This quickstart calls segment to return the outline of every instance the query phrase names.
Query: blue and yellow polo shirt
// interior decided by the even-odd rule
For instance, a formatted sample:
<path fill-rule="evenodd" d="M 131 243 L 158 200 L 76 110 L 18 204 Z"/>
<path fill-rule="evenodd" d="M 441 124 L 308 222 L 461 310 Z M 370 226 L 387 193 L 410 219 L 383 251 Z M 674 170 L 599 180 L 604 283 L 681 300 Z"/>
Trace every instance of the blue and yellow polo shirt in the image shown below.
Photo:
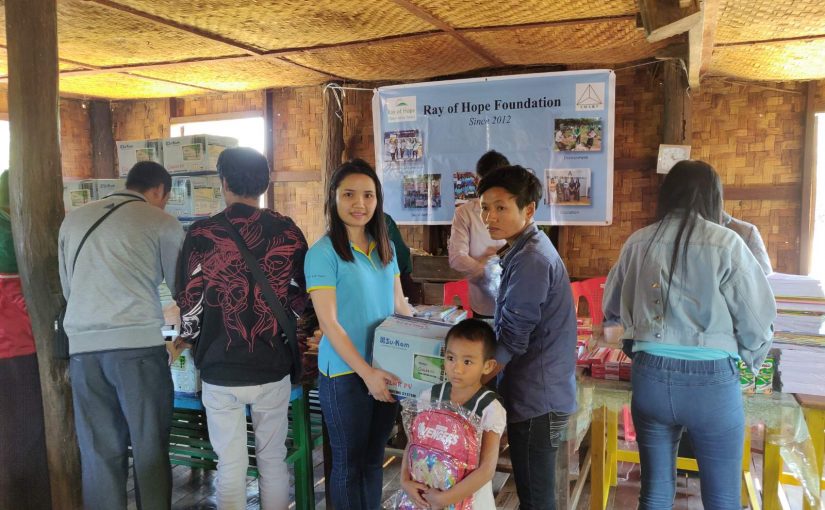
<path fill-rule="evenodd" d="M 309 292 L 317 289 L 336 288 L 337 319 L 365 360 L 371 361 L 371 347 L 376 327 L 394 312 L 394 282 L 399 273 L 396 257 L 387 265 L 383 267 L 374 242 L 370 243 L 367 254 L 350 243 L 355 262 L 345 262 L 336 254 L 330 236 L 324 236 L 311 247 L 306 256 L 305 265 L 306 284 Z M 339 356 L 325 334 L 319 345 L 318 367 L 321 373 L 330 377 L 353 373 L 352 368 Z"/>

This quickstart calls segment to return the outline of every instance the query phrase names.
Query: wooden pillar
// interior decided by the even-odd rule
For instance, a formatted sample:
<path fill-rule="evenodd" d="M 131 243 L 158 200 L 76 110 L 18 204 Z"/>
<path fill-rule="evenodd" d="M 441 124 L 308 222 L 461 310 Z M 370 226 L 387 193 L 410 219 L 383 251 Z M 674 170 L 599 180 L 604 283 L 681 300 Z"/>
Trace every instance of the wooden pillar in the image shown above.
<path fill-rule="evenodd" d="M 97 100 L 89 102 L 89 112 L 92 147 L 92 177 L 97 178 L 116 178 L 118 174 L 115 164 L 115 145 L 110 102 Z"/>
<path fill-rule="evenodd" d="M 329 178 L 333 172 L 341 163 L 344 150 L 343 107 L 343 101 L 339 102 L 339 92 L 325 86 L 323 96 L 324 109 L 322 135 L 322 180 L 325 190 Z"/>
<path fill-rule="evenodd" d="M 49 476 L 53 509 L 75 509 L 81 507 L 80 465 L 74 426 L 71 393 L 67 375 L 67 363 L 53 360 L 51 356 L 54 319 L 62 301 L 57 264 L 57 234 L 63 217 L 62 184 L 59 140 L 58 69 L 56 0 L 6 0 L 5 5 L 7 50 L 9 71 L 8 92 L 10 131 L 10 168 L 11 214 L 16 256 L 37 350 L 44 411 Z"/>
<path fill-rule="evenodd" d="M 806 86 L 807 91 L 806 95 L 805 124 L 803 159 L 802 194 L 801 198 L 802 210 L 801 219 L 799 273 L 807 275 L 811 268 L 813 245 L 813 233 L 815 222 L 816 194 L 817 183 L 816 174 L 816 136 L 816 82 L 808 82 Z"/>
<path fill-rule="evenodd" d="M 691 145 L 691 109 L 688 80 L 686 68 L 682 60 L 673 59 L 664 61 L 664 115 L 662 144 Z"/>
<path fill-rule="evenodd" d="M 266 201 L 266 207 L 276 210 L 274 180 L 275 167 L 274 128 L 274 93 L 272 89 L 265 89 L 264 114 L 265 148 L 265 155 L 268 161 L 270 169 L 270 183 L 267 190 Z"/>

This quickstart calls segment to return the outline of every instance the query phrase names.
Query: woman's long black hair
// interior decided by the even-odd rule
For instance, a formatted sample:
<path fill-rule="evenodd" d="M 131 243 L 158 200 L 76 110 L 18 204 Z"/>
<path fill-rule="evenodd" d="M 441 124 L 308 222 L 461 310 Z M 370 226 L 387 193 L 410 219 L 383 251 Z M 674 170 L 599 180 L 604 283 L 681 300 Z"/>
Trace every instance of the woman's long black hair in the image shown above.
<path fill-rule="evenodd" d="M 675 239 L 669 267 L 667 297 L 665 301 L 665 313 L 669 302 L 670 285 L 680 258 L 685 259 L 691 236 L 700 218 L 717 224 L 721 222 L 723 197 L 721 181 L 716 171 L 706 162 L 695 160 L 684 160 L 675 164 L 665 178 L 659 192 L 656 220 L 660 222 L 646 250 L 645 258 L 652 244 L 660 234 L 665 219 L 671 216 L 671 221 L 678 219 L 679 225 Z"/>
<path fill-rule="evenodd" d="M 377 203 L 375 211 L 372 217 L 366 225 L 366 230 L 376 244 L 380 260 L 384 266 L 390 263 L 393 257 L 383 211 L 383 196 L 382 187 L 376 173 L 368 163 L 361 159 L 353 159 L 340 165 L 333 173 L 328 184 L 325 211 L 327 222 L 327 231 L 336 252 L 341 259 L 348 262 L 354 261 L 346 226 L 338 214 L 336 200 L 336 192 L 342 181 L 349 175 L 356 174 L 366 175 L 372 179 L 375 185 Z"/>

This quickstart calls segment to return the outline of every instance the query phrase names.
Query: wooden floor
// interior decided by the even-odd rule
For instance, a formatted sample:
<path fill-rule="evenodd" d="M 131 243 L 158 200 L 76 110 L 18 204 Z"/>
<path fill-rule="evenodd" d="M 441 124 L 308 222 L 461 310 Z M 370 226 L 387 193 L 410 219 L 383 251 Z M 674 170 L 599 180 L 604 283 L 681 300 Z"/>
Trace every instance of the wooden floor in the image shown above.
<path fill-rule="evenodd" d="M 216 509 L 214 482 L 215 472 L 176 466 L 173 470 L 173 485 L 172 506 L 173 510 L 208 510 Z M 636 508 L 640 488 L 639 475 L 639 466 L 628 463 L 621 463 L 618 470 L 619 485 L 610 492 L 607 509 L 624 510 Z M 703 510 L 698 478 L 681 475 L 677 482 L 677 493 L 673 510 Z M 497 509 L 506 510 L 516 510 L 519 505 L 511 475 L 504 473 L 497 473 L 493 483 L 496 494 Z M 400 456 L 388 454 L 384 470 L 384 500 L 399 489 L 399 474 Z M 316 506 L 317 510 L 325 510 L 323 469 L 320 449 L 314 452 L 315 470 L 315 486 Z M 786 496 L 780 499 L 784 510 L 801 510 L 801 489 L 797 487 L 782 486 Z M 257 480 L 251 478 L 247 479 L 247 510 L 259 510 L 258 487 Z M 588 510 L 590 503 L 589 484 L 586 485 L 576 510 Z M 137 509 L 134 499 L 133 485 L 130 477 L 129 490 L 129 510 Z M 755 472 L 758 473 L 761 466 L 761 455 L 754 453 Z"/>

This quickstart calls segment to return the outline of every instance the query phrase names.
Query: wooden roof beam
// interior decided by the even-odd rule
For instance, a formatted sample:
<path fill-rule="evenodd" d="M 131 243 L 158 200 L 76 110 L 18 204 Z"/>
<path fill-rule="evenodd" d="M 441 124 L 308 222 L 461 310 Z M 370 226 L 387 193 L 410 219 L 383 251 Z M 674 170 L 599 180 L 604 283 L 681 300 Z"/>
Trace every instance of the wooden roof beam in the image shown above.
<path fill-rule="evenodd" d="M 454 27 L 434 16 L 422 8 L 414 4 L 408 0 L 390 0 L 395 4 L 409 12 L 420 19 L 434 26 L 453 37 L 457 41 L 467 49 L 493 66 L 504 66 L 504 62 L 475 42 L 467 38 L 457 31 Z"/>
<path fill-rule="evenodd" d="M 702 11 L 697 0 L 691 0 L 688 8 L 682 8 L 680 0 L 639 0 L 639 9 L 643 25 L 647 35 L 648 42 L 657 42 L 685 32 L 701 21 Z"/>

